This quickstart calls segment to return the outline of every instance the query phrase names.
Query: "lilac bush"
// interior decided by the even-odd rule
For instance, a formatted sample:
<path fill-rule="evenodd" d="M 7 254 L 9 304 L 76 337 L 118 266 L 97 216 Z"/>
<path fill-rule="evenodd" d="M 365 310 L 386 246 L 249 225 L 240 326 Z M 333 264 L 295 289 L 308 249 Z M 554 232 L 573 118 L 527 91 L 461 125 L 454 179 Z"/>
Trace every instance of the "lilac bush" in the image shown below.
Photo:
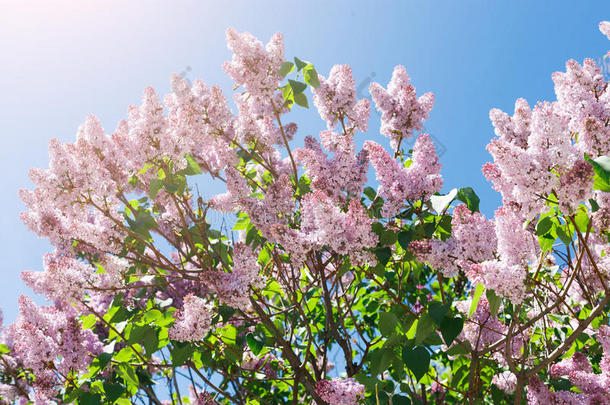
<path fill-rule="evenodd" d="M 432 92 L 418 96 L 404 66 L 397 66 L 388 85 L 370 84 L 373 106 L 358 97 L 350 66 L 336 64 L 327 76 L 319 75 L 313 64 L 300 59 L 286 60 L 281 33 L 264 45 L 250 34 L 227 30 L 227 43 L 234 57 L 222 66 L 236 85 L 232 104 L 218 87 L 196 80 L 191 86 L 177 74 L 172 77 L 171 93 L 162 98 L 147 87 L 140 106 L 129 106 L 126 119 L 110 134 L 93 115 L 80 127 L 74 143 L 51 140 L 49 168 L 30 171 L 35 187 L 20 194 L 28 209 L 21 219 L 35 234 L 48 239 L 55 249 L 43 257 L 43 272 L 23 272 L 23 281 L 52 305 L 38 306 L 27 296 L 20 297 L 18 321 L 2 329 L 0 352 L 0 399 L 3 403 L 302 404 L 551 404 L 610 404 L 608 303 L 610 299 L 610 88 L 593 60 L 567 62 L 566 71 L 553 74 L 557 101 L 537 103 L 532 109 L 523 98 L 516 101 L 513 116 L 494 108 L 490 113 L 496 136 L 487 147 L 493 159 L 482 171 L 503 198 L 492 219 L 479 212 L 479 198 L 471 187 L 454 188 L 444 195 L 440 164 L 431 136 L 422 132 L 434 104 Z M 318 137 L 306 136 L 302 147 L 294 148 L 299 126 L 290 121 L 292 108 L 309 108 L 311 99 L 322 121 Z M 371 107 L 381 112 L 381 134 L 389 138 L 390 150 L 369 139 L 359 151 L 353 137 L 368 130 Z M 206 200 L 200 195 L 194 181 L 204 178 L 225 184 L 224 191 Z M 213 211 L 235 215 L 235 226 L 229 230 L 208 220 Z M 402 140 L 416 137 L 412 150 L 404 150 Z M 599 29 L 610 38 L 610 23 L 602 22 Z"/>

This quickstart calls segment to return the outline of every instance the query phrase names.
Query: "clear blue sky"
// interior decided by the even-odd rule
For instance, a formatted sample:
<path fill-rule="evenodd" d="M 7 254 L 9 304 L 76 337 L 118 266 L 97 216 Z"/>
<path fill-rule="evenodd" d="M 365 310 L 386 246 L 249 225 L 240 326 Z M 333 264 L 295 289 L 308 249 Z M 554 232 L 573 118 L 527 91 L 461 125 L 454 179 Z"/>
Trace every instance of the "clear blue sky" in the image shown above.
<path fill-rule="evenodd" d="M 138 104 L 144 87 L 152 84 L 161 94 L 168 93 L 170 73 L 187 72 L 188 79 L 200 78 L 229 90 L 231 86 L 220 65 L 231 56 L 224 43 L 224 30 L 230 26 L 252 33 L 265 41 L 276 31 L 284 32 L 287 56 L 297 56 L 312 61 L 324 75 L 334 63 L 351 63 L 358 84 L 371 77 L 385 85 L 395 64 L 404 64 L 419 92 L 434 91 L 437 101 L 425 129 L 444 145 L 443 167 L 446 189 L 469 184 L 481 195 L 483 212 L 491 216 L 500 199 L 481 175 L 480 168 L 490 158 L 484 148 L 494 133 L 487 114 L 493 106 L 512 112 L 515 99 L 523 96 L 531 103 L 554 99 L 551 72 L 563 69 L 566 59 L 601 58 L 610 47 L 610 43 L 597 30 L 598 21 L 610 19 L 610 2 L 555 1 L 551 2 L 429 1 L 378 2 L 340 1 L 268 2 L 138 1 L 38 2 L 0 0 L 0 132 L 0 173 L 2 180 L 0 227 L 0 256 L 2 260 L 2 282 L 0 286 L 0 304 L 8 322 L 15 318 L 17 296 L 27 291 L 18 276 L 23 269 L 41 270 L 41 256 L 51 247 L 26 229 L 17 216 L 24 208 L 17 195 L 18 189 L 32 186 L 26 174 L 30 167 L 48 167 L 47 145 L 50 138 L 73 141 L 77 127 L 89 113 L 96 113 L 109 133 L 124 115 L 129 104 Z M 319 132 L 324 124 L 315 120 L 301 126 L 301 135 Z M 378 126 L 372 120 L 368 138 L 386 142 L 378 133 Z"/>

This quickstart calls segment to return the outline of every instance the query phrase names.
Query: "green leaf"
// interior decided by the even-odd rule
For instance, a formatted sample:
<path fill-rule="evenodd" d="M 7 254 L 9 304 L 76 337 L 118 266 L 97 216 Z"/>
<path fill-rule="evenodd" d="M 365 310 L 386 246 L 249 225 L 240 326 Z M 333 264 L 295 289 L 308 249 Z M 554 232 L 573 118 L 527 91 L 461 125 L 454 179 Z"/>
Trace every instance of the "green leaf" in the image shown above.
<path fill-rule="evenodd" d="M 127 362 L 131 359 L 133 355 L 133 351 L 131 347 L 127 346 L 123 348 L 120 351 L 114 355 L 114 360 L 118 362 Z"/>
<path fill-rule="evenodd" d="M 404 363 L 407 367 L 413 374 L 417 382 L 427 373 L 430 365 L 430 353 L 424 347 L 418 346 L 412 349 L 408 346 L 404 346 L 402 353 L 402 358 Z"/>
<path fill-rule="evenodd" d="M 443 342 L 440 337 L 438 333 L 435 331 L 427 337 L 422 343 L 425 346 L 438 346 L 442 344 Z"/>
<path fill-rule="evenodd" d="M 287 103 L 288 107 L 290 107 L 294 101 L 293 92 L 291 87 L 288 83 L 286 85 L 282 87 L 282 94 L 283 98 Z"/>
<path fill-rule="evenodd" d="M 374 252 L 379 262 L 380 263 L 385 266 L 389 261 L 392 255 L 392 250 L 388 247 L 383 247 L 385 248 L 380 248 L 375 250 Z"/>
<path fill-rule="evenodd" d="M 501 303 L 501 299 L 500 297 L 496 295 L 495 291 L 493 290 L 488 289 L 487 291 L 486 289 L 486 296 L 489 303 L 490 308 L 490 312 L 492 316 L 495 316 L 498 312 Z"/>
<path fill-rule="evenodd" d="M 370 368 L 370 374 L 375 375 L 381 374 L 388 369 L 392 362 L 395 355 L 394 351 L 391 349 L 385 348 L 373 351 L 369 354 L 371 367 Z"/>
<path fill-rule="evenodd" d="M 154 199 L 164 184 L 163 180 L 156 179 L 152 179 L 150 182 L 149 193 L 150 199 Z"/>
<path fill-rule="evenodd" d="M 379 242 L 382 245 L 392 245 L 397 241 L 397 237 L 396 233 L 390 230 L 386 230 L 380 235 Z"/>
<path fill-rule="evenodd" d="M 385 228 L 383 224 L 379 222 L 374 222 L 371 224 L 371 228 L 373 232 L 379 236 L 381 236 L 385 230 Z"/>
<path fill-rule="evenodd" d="M 125 388 L 121 384 L 115 383 L 103 382 L 103 386 L 106 398 L 109 403 L 113 403 L 125 392 Z"/>
<path fill-rule="evenodd" d="M 122 363 L 118 365 L 119 374 L 123 379 L 127 386 L 131 386 L 137 388 L 139 384 L 139 380 L 135 371 L 134 367 L 126 363 Z"/>
<path fill-rule="evenodd" d="M 159 310 L 155 309 L 152 309 L 144 314 L 141 320 L 145 323 L 154 323 L 159 320 L 163 318 L 163 314 Z"/>
<path fill-rule="evenodd" d="M 143 211 L 137 214 L 137 218 L 131 223 L 131 227 L 134 232 L 146 238 L 150 238 L 150 234 L 149 230 L 157 227 L 157 224 L 155 220 L 148 212 Z"/>
<path fill-rule="evenodd" d="M 103 352 L 105 353 L 101 353 L 94 359 L 93 364 L 101 368 L 102 369 L 109 363 L 112 358 L 112 353 L 111 353 Z"/>
<path fill-rule="evenodd" d="M 198 163 L 192 155 L 188 154 L 185 155 L 185 159 L 187 162 L 187 167 L 179 172 L 177 173 L 184 175 L 197 175 L 202 173 L 202 171 Z"/>
<path fill-rule="evenodd" d="M 96 315 L 92 314 L 90 314 L 82 318 L 82 328 L 85 330 L 92 328 L 95 324 L 97 320 L 97 319 Z"/>
<path fill-rule="evenodd" d="M 294 94 L 296 96 L 298 94 L 303 92 L 307 87 L 305 83 L 289 79 L 288 81 L 290 86 L 291 87 Z M 296 101 L 296 97 L 295 97 L 295 101 Z"/>
<path fill-rule="evenodd" d="M 372 201 L 376 198 L 377 195 L 376 190 L 369 186 L 366 186 L 363 191 L 364 195 Z"/>
<path fill-rule="evenodd" d="M 308 65 L 308 63 L 303 61 L 296 57 L 294 58 L 296 66 L 298 71 L 301 71 L 304 67 Z"/>
<path fill-rule="evenodd" d="M 150 355 L 158 350 L 159 341 L 158 336 L 157 329 L 149 325 L 143 325 L 141 326 L 136 326 L 131 330 L 130 335 L 128 340 L 129 344 L 142 343 L 145 348 L 148 355 Z"/>
<path fill-rule="evenodd" d="M 308 101 L 306 95 L 301 92 L 302 93 L 295 93 L 294 95 L 294 99 L 297 105 L 301 106 L 305 108 L 308 108 Z"/>
<path fill-rule="evenodd" d="M 494 384 L 491 387 L 491 394 L 493 403 L 496 404 L 505 403 L 504 399 L 505 395 L 503 391 L 500 389 Z"/>
<path fill-rule="evenodd" d="M 246 341 L 250 349 L 254 355 L 258 355 L 264 347 L 265 339 L 265 335 L 260 333 L 248 333 L 246 336 Z"/>
<path fill-rule="evenodd" d="M 457 194 L 457 199 L 462 202 L 466 203 L 470 211 L 477 212 L 479 211 L 479 207 L 480 199 L 471 187 L 466 187 L 464 188 L 460 188 Z"/>
<path fill-rule="evenodd" d="M 177 174 L 172 176 L 170 181 L 164 184 L 165 190 L 170 193 L 179 193 L 183 192 L 187 184 L 185 176 L 181 174 Z"/>
<path fill-rule="evenodd" d="M 413 229 L 409 228 L 399 232 L 398 237 L 398 242 L 401 247 L 406 250 L 407 250 L 409 244 L 413 239 Z"/>
<path fill-rule="evenodd" d="M 142 343 L 146 351 L 146 354 L 150 356 L 151 355 L 156 352 L 159 348 L 159 338 L 158 333 L 156 329 L 154 329 L 148 334 L 147 334 L 143 342 Z"/>
<path fill-rule="evenodd" d="M 585 209 L 581 206 L 580 206 L 574 218 L 574 220 L 577 226 L 581 233 L 585 233 L 588 228 L 589 222 L 589 217 Z"/>
<path fill-rule="evenodd" d="M 451 216 L 447 215 L 443 215 L 437 224 L 437 233 L 440 235 L 445 235 L 448 237 L 450 237 L 452 233 L 452 220 Z"/>
<path fill-rule="evenodd" d="M 442 322 L 449 310 L 450 305 L 446 304 L 442 304 L 439 302 L 431 302 L 428 307 L 428 312 L 430 316 L 436 324 L 440 326 Z"/>
<path fill-rule="evenodd" d="M 402 395 L 399 395 L 397 394 L 392 396 L 392 405 L 412 405 L 412 403 L 410 399 L 409 398 Z"/>
<path fill-rule="evenodd" d="M 143 338 L 149 334 L 149 333 L 154 332 L 154 330 L 151 326 L 147 325 L 144 325 L 140 326 L 134 326 L 131 330 L 128 341 L 128 343 L 133 344 L 141 342 Z"/>
<path fill-rule="evenodd" d="M 539 236 L 538 238 L 540 247 L 542 251 L 548 251 L 552 248 L 556 238 L 550 235 L 552 234 L 550 233 L 543 236 Z"/>
<path fill-rule="evenodd" d="M 171 361 L 173 366 L 180 366 L 184 364 L 193 353 L 194 351 L 193 347 L 189 343 L 177 342 L 173 342 L 173 347 L 171 351 Z"/>
<path fill-rule="evenodd" d="M 221 316 L 223 320 L 223 322 L 228 322 L 236 311 L 235 309 L 226 305 L 220 305 L 218 309 L 218 311 Z"/>
<path fill-rule="evenodd" d="M 553 222 L 550 217 L 546 216 L 539 220 L 536 226 L 536 235 L 541 236 L 546 235 L 551 229 L 553 225 Z"/>
<path fill-rule="evenodd" d="M 477 285 L 473 294 L 472 300 L 468 315 L 469 317 L 473 315 L 476 310 L 477 309 L 480 298 L 484 290 L 484 286 L 481 284 L 477 284 Z"/>
<path fill-rule="evenodd" d="M 461 343 L 456 345 L 449 348 L 445 353 L 450 356 L 454 356 L 462 354 L 465 354 L 471 351 L 473 349 L 468 341 L 465 341 Z"/>
<path fill-rule="evenodd" d="M 571 235 L 568 235 L 564 229 L 564 227 L 556 227 L 556 231 L 557 235 L 562 242 L 567 246 L 570 245 L 572 239 Z M 565 227 L 566 230 L 569 227 Z"/>
<path fill-rule="evenodd" d="M 434 320 L 430 316 L 426 311 L 418 320 L 415 336 L 415 345 L 422 343 L 430 335 L 435 331 L 436 327 Z"/>
<path fill-rule="evenodd" d="M 78 404 L 81 405 L 97 405 L 102 403 L 101 396 L 98 394 L 94 394 L 90 392 L 84 392 L 79 396 L 78 400 Z"/>
<path fill-rule="evenodd" d="M 444 341 L 447 346 L 451 345 L 455 339 L 461 332 L 463 328 L 464 320 L 460 317 L 445 317 L 442 322 L 440 326 L 440 330 Z"/>
<path fill-rule="evenodd" d="M 305 82 L 315 88 L 319 88 L 320 84 L 317 72 L 312 64 L 309 64 L 304 68 L 303 73 Z"/>
<path fill-rule="evenodd" d="M 379 329 L 382 335 L 386 337 L 390 337 L 396 333 L 396 328 L 399 323 L 398 317 L 394 314 L 390 312 L 382 312 L 379 316 Z"/>
<path fill-rule="evenodd" d="M 610 184 L 607 183 L 603 181 L 601 177 L 596 175 L 594 178 L 593 188 L 594 190 L 598 190 L 606 192 L 610 192 Z"/>
<path fill-rule="evenodd" d="M 294 69 L 294 65 L 292 62 L 286 61 L 281 66 L 279 70 L 279 75 L 283 76 L 284 77 L 288 75 Z"/>

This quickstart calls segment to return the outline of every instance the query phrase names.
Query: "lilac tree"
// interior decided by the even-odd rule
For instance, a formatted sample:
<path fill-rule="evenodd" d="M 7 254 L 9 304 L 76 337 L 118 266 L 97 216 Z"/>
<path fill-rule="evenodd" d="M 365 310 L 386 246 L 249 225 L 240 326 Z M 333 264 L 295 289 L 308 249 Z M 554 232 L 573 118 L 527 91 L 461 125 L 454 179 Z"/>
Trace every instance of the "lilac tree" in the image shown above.
<path fill-rule="evenodd" d="M 418 97 L 404 67 L 397 66 L 387 87 L 372 82 L 369 92 L 381 117 L 381 134 L 389 138 L 391 150 L 370 139 L 357 151 L 354 134 L 367 131 L 371 106 L 367 99 L 358 100 L 350 66 L 337 64 L 325 78 L 308 61 L 286 61 L 281 34 L 274 35 L 266 46 L 249 34 L 227 30 L 227 41 L 234 57 L 223 68 L 235 83 L 234 112 L 220 89 L 196 80 L 192 86 L 176 74 L 172 79 L 172 92 L 161 100 L 151 87 L 145 90 L 141 106 L 130 106 L 126 119 L 109 135 L 93 115 L 78 129 L 76 143 L 50 142 L 50 168 L 30 171 L 36 188 L 20 192 L 28 208 L 21 218 L 32 231 L 49 240 L 56 249 L 43 257 L 44 272 L 23 272 L 25 283 L 53 304 L 39 307 L 28 297 L 20 297 L 18 321 L 3 329 L 0 350 L 0 398 L 6 403 L 298 404 L 447 404 L 468 403 L 610 404 L 610 329 L 607 316 L 610 280 L 610 89 L 593 60 L 569 61 L 565 71 L 553 75 L 557 100 L 530 107 L 524 99 L 517 100 L 513 116 L 495 109 L 489 113 L 497 135 L 487 147 L 494 160 L 482 169 L 503 199 L 492 220 L 479 213 L 479 199 L 470 186 L 442 193 L 441 167 L 431 137 L 421 132 L 435 100 L 431 92 Z M 307 136 L 303 148 L 292 148 L 298 125 L 289 121 L 291 108 L 308 107 L 311 99 L 325 125 L 317 137 Z M 227 191 L 206 200 L 194 185 L 201 177 L 224 184 Z M 233 229 L 216 229 L 209 217 L 214 210 L 236 216 Z M 403 140 L 416 137 L 412 150 L 403 150 Z M 376 176 L 377 189 L 367 186 L 371 172 Z M 610 38 L 610 22 L 599 26 Z"/>

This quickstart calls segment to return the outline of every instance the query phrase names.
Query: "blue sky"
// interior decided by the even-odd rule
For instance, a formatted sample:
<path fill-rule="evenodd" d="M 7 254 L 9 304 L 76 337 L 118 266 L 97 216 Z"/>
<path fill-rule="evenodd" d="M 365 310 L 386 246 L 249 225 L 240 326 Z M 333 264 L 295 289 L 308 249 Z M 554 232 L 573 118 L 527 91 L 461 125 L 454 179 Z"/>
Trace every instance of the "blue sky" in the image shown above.
<path fill-rule="evenodd" d="M 310 1 L 304 2 L 238 2 L 140 1 L 38 2 L 1 0 L 0 5 L 0 132 L 0 175 L 2 179 L 0 237 L 3 282 L 0 286 L 0 305 L 8 322 L 15 318 L 17 295 L 28 292 L 18 276 L 23 269 L 41 270 L 41 255 L 50 250 L 49 244 L 28 231 L 17 216 L 24 208 L 17 195 L 18 189 L 32 186 L 26 174 L 30 167 L 48 167 L 48 142 L 53 137 L 72 142 L 78 126 L 90 112 L 98 116 L 109 133 L 125 115 L 128 104 L 138 104 L 144 87 L 152 84 L 162 95 L 168 92 L 170 74 L 184 72 L 189 79 L 201 78 L 228 91 L 232 86 L 220 67 L 230 56 L 223 39 L 228 26 L 252 33 L 266 42 L 275 31 L 283 31 L 287 55 L 309 60 L 325 75 L 334 63 L 351 63 L 357 84 L 372 79 L 386 85 L 396 64 L 405 65 L 419 93 L 433 91 L 437 101 L 425 128 L 442 144 L 445 187 L 473 186 L 481 197 L 483 213 L 491 216 L 501 200 L 481 175 L 480 167 L 490 158 L 484 148 L 494 133 L 487 114 L 495 106 L 512 113 L 515 99 L 523 96 L 530 103 L 554 99 L 551 72 L 563 69 L 566 59 L 601 58 L 610 47 L 610 43 L 597 30 L 598 21 L 610 19 L 610 3 L 604 2 L 461 1 L 409 2 Z M 324 128 L 313 112 L 299 112 L 300 135 L 313 134 Z M 387 144 L 386 139 L 380 136 L 374 113 L 367 138 Z M 201 191 L 210 196 L 215 189 Z"/>

